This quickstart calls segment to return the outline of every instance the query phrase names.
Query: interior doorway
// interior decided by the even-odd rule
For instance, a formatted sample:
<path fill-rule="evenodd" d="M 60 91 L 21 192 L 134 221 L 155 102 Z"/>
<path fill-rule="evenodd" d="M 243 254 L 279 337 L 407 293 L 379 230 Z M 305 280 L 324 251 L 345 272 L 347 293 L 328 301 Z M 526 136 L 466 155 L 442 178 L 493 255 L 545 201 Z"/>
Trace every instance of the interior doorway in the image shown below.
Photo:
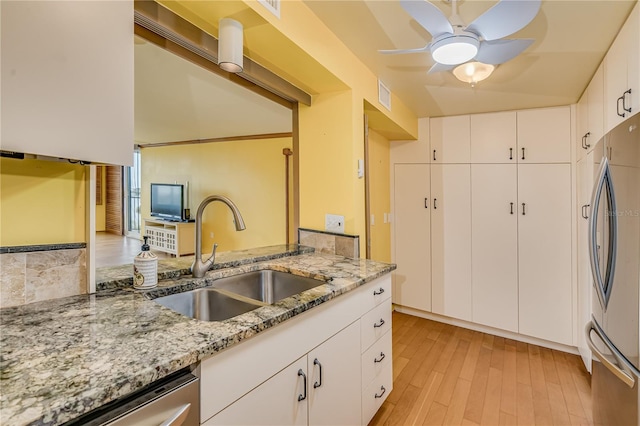
<path fill-rule="evenodd" d="M 137 239 L 141 239 L 141 232 L 140 234 L 141 224 L 140 196 L 141 190 L 141 158 L 139 149 L 135 149 L 133 157 L 133 167 L 125 167 L 124 180 L 124 217 L 125 227 L 124 231 L 126 236 Z"/>

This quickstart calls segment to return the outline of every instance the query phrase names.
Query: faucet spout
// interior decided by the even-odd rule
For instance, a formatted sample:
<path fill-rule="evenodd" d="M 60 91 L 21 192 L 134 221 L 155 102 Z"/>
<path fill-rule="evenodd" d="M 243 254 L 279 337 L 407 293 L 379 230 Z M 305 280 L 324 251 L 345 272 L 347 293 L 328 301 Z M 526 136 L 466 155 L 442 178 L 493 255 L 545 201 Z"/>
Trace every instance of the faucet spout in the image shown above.
<path fill-rule="evenodd" d="M 198 208 L 196 215 L 195 256 L 191 269 L 193 276 L 197 278 L 203 277 L 208 270 L 213 266 L 215 259 L 215 248 L 213 255 L 205 261 L 202 260 L 202 217 L 205 207 L 212 202 L 219 201 L 227 205 L 233 214 L 236 230 L 239 231 L 246 229 L 244 221 L 237 206 L 227 197 L 218 195 L 211 195 L 203 200 Z"/>

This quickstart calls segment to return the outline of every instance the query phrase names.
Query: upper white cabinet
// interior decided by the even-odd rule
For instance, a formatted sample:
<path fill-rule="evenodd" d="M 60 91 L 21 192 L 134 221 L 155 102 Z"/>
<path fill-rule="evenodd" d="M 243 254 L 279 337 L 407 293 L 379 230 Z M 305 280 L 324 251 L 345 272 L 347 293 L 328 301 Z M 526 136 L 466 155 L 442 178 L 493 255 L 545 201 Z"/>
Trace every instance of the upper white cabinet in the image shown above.
<path fill-rule="evenodd" d="M 633 10 L 611 46 L 604 60 L 604 67 L 605 83 L 604 87 L 605 101 L 605 131 L 609 131 L 626 118 L 638 112 L 640 105 L 640 9 L 637 3 Z"/>
<path fill-rule="evenodd" d="M 430 161 L 433 163 L 470 163 L 470 115 L 458 116 L 436 118 L 430 119 L 430 131 L 431 157 Z"/>
<path fill-rule="evenodd" d="M 2 121 L 1 147 L 5 150 L 88 161 L 127 165 L 131 164 L 133 156 L 133 79 L 133 1 L 55 1 L 49 2 L 1 1 L 1 48 Z"/>
<path fill-rule="evenodd" d="M 580 100 L 577 105 L 577 117 L 576 152 L 578 161 L 585 157 L 587 153 L 591 152 L 598 141 L 604 134 L 604 63 L 600 65 Z"/>
<path fill-rule="evenodd" d="M 470 115 L 471 155 L 471 163 L 517 163 L 516 122 L 516 112 L 511 111 L 509 112 L 502 112 Z"/>
<path fill-rule="evenodd" d="M 517 111 L 517 155 L 518 163 L 568 163 L 571 159 L 571 129 L 570 106 L 557 107 Z"/>
<path fill-rule="evenodd" d="M 464 320 L 471 320 L 472 301 L 471 286 L 471 164 L 431 164 L 431 264 L 432 312 Z"/>

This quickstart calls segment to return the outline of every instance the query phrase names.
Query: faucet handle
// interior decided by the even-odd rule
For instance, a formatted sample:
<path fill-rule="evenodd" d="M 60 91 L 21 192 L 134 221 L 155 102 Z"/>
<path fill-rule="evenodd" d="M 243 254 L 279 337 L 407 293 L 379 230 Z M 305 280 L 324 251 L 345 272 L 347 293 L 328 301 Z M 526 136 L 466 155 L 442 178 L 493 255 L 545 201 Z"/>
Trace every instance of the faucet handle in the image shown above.
<path fill-rule="evenodd" d="M 210 262 L 212 266 L 215 261 L 216 253 L 216 252 L 218 245 L 217 243 L 214 243 L 213 247 L 212 254 L 208 260 L 205 262 L 209 263 Z"/>

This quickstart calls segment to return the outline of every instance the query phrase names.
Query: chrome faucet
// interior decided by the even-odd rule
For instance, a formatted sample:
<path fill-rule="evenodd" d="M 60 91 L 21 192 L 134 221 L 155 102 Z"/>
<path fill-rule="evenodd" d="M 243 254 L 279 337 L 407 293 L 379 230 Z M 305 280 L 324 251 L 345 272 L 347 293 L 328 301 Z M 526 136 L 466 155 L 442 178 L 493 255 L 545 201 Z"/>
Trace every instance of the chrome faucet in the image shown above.
<path fill-rule="evenodd" d="M 195 258 L 191 268 L 193 276 L 197 278 L 203 277 L 208 270 L 214 265 L 216 253 L 217 244 L 214 244 L 211 257 L 205 261 L 202 260 L 202 217 L 205 207 L 213 201 L 221 201 L 229 207 L 233 214 L 236 231 L 243 231 L 246 227 L 242 217 L 236 205 L 231 200 L 226 197 L 217 195 L 211 195 L 202 201 L 197 211 L 196 217 L 195 254 Z"/>

